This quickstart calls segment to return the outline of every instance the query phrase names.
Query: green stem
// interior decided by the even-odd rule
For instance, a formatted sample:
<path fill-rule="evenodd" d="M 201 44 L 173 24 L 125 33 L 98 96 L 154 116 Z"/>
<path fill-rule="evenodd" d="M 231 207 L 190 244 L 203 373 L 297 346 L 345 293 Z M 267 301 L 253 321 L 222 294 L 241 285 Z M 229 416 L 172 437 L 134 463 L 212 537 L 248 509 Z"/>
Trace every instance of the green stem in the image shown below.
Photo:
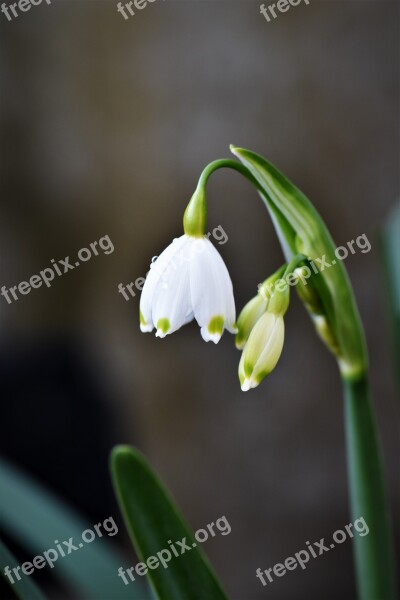
<path fill-rule="evenodd" d="M 354 542 L 358 592 L 361 600 L 395 600 L 396 590 L 393 547 L 390 525 L 389 507 L 384 482 L 382 464 L 367 375 L 365 374 L 356 380 L 343 380 L 345 396 L 345 423 L 347 447 L 347 458 L 352 520 L 363 517 L 369 529 L 369 533 L 362 537 L 355 534 Z"/>
<path fill-rule="evenodd" d="M 307 260 L 306 256 L 302 254 L 297 254 L 297 255 L 293 257 L 287 265 L 284 273 L 282 277 L 285 279 L 289 274 L 293 273 L 294 270 L 302 263 Z"/>
<path fill-rule="evenodd" d="M 197 187 L 204 189 L 211 174 L 217 170 L 221 168 L 230 168 L 239 172 L 252 182 L 258 188 L 260 187 L 258 183 L 254 177 L 250 173 L 248 169 L 241 163 L 235 160 L 231 159 L 219 159 L 210 163 L 205 167 L 200 176 Z"/>
<path fill-rule="evenodd" d="M 245 166 L 233 159 L 219 159 L 212 162 L 206 166 L 201 174 L 195 191 L 185 211 L 183 225 L 185 234 L 195 237 L 201 237 L 205 236 L 207 216 L 207 206 L 205 194 L 205 188 L 208 180 L 212 173 L 221 168 L 230 168 L 239 172 L 245 177 L 261 192 L 261 187 Z"/>

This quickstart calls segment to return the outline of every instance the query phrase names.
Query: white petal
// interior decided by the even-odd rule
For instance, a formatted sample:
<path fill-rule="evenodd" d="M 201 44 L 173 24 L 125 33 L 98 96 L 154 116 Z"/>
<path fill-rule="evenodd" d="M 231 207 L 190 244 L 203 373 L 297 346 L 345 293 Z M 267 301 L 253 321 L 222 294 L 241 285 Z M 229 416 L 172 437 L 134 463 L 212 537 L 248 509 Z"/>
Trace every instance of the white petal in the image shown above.
<path fill-rule="evenodd" d="M 171 270 L 166 277 L 160 280 L 157 285 L 154 293 L 152 311 L 152 319 L 156 327 L 160 320 L 167 319 L 169 322 L 168 334 L 174 332 L 186 323 L 192 316 L 189 281 L 189 268 L 188 263 L 183 263 L 175 269 Z M 157 337 L 165 337 L 158 329 Z"/>
<path fill-rule="evenodd" d="M 167 337 L 165 336 L 169 333 L 167 331 L 167 333 L 161 330 L 162 329 L 157 329 L 155 336 L 161 338 Z"/>
<path fill-rule="evenodd" d="M 223 318 L 225 328 L 232 332 L 236 331 L 235 324 L 235 308 L 232 283 L 227 269 L 219 253 L 208 239 L 203 238 L 194 241 L 191 247 L 190 276 L 190 287 L 193 311 L 196 319 L 201 328 L 201 334 L 206 341 L 212 340 L 216 342 L 221 338 L 220 334 L 208 332 L 207 326 L 213 318 L 219 317 Z"/>
<path fill-rule="evenodd" d="M 140 302 L 140 310 L 143 321 L 140 326 L 142 331 L 151 331 L 155 325 L 152 319 L 152 306 L 155 290 L 158 283 L 165 275 L 168 268 L 175 255 L 182 247 L 188 243 L 188 236 L 183 235 L 172 242 L 150 266 L 150 270 L 147 276 L 142 292 Z"/>
<path fill-rule="evenodd" d="M 206 342 L 211 341 L 213 341 L 216 345 L 222 336 L 222 333 L 211 333 L 209 332 L 207 327 L 201 327 L 200 331 L 202 337 Z"/>
<path fill-rule="evenodd" d="M 193 313 L 191 304 L 189 271 L 191 252 L 191 245 L 195 239 L 186 236 L 185 243 L 179 247 L 177 252 L 170 261 L 154 291 L 152 307 L 152 320 L 157 327 L 161 320 L 168 320 L 161 323 L 165 326 L 157 329 L 157 337 L 163 337 L 168 333 L 172 333 L 193 319 Z"/>
<path fill-rule="evenodd" d="M 246 378 L 243 382 L 241 386 L 241 390 L 245 392 L 245 391 L 249 391 L 252 387 L 252 386 L 249 379 Z"/>

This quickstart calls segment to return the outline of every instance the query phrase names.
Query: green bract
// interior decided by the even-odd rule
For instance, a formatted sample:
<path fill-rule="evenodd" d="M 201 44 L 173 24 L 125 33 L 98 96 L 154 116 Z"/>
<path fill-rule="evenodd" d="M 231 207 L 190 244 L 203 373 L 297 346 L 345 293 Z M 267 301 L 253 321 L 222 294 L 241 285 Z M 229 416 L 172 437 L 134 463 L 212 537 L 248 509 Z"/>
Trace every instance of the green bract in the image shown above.
<path fill-rule="evenodd" d="M 318 260 L 325 258 L 330 262 L 335 259 L 335 245 L 321 217 L 303 193 L 296 187 L 273 165 L 257 154 L 244 149 L 231 146 L 231 150 L 248 170 L 256 182 L 258 190 L 270 213 L 285 255 L 288 261 L 296 254 L 301 253 L 307 256 L 318 266 Z M 321 270 L 318 276 L 314 277 L 313 281 L 322 305 L 327 323 L 338 342 L 338 358 L 341 371 L 346 378 L 355 379 L 365 371 L 367 361 L 364 338 L 351 286 L 345 268 L 339 260 L 333 267 Z"/>

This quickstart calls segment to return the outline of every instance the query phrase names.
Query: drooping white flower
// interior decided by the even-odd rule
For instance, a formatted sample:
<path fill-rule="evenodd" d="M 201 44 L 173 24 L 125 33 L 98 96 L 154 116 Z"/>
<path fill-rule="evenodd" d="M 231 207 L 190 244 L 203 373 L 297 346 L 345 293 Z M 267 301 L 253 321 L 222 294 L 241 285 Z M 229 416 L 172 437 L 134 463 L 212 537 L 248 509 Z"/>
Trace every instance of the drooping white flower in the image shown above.
<path fill-rule="evenodd" d="M 195 318 L 201 329 L 201 334 L 204 340 L 218 342 L 225 328 L 232 333 L 236 333 L 235 320 L 235 307 L 232 283 L 226 267 L 219 253 L 206 236 L 194 237 L 184 234 L 172 242 L 152 264 L 144 285 L 140 302 L 140 327 L 142 332 L 150 332 L 156 327 L 156 337 L 163 337 L 175 331 Z"/>

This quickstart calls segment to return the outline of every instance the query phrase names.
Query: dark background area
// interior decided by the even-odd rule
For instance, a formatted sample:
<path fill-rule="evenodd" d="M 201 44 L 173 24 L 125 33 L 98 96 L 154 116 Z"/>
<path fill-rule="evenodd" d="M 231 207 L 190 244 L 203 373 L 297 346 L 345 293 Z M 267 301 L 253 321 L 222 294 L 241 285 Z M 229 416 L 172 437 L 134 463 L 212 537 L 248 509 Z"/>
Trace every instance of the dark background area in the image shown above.
<path fill-rule="evenodd" d="M 0 296 L 2 405 L 0 436 L 2 454 L 61 495 L 93 522 L 117 513 L 107 469 L 108 452 L 115 442 L 137 444 L 163 476 L 194 530 L 226 514 L 233 532 L 210 540 L 205 549 L 232 600 L 335 598 L 355 598 L 350 541 L 263 589 L 255 574 L 257 566 L 265 569 L 349 523 L 341 389 L 335 363 L 321 345 L 295 294 L 286 321 L 286 340 L 282 358 L 273 374 L 257 390 L 242 394 L 237 377 L 239 354 L 227 333 L 218 345 L 204 344 L 194 323 L 162 341 L 140 333 L 138 323 L 139 292 L 127 302 L 116 288 L 146 274 L 151 258 L 182 232 L 181 217 L 203 167 L 211 160 L 228 156 L 230 143 L 256 150 L 273 162 L 309 196 L 327 223 L 338 246 L 365 233 L 373 246 L 370 253 L 350 255 L 345 263 L 354 286 L 369 344 L 372 383 L 398 543 L 399 539 L 398 406 L 385 317 L 385 302 L 378 238 L 381 226 L 398 197 L 399 3 L 377 0 L 311 1 L 309 7 L 303 3 L 269 23 L 260 15 L 258 1 L 156 1 L 125 22 L 110 0 L 54 0 L 49 7 L 45 2 L 9 22 L 1 13 L 1 128 L 2 134 L 1 285 L 14 286 L 34 274 L 108 234 L 115 252 L 103 254 L 10 304 Z M 208 184 L 209 230 L 221 224 L 229 240 L 219 248 L 233 280 L 238 311 L 283 260 L 273 227 L 255 191 L 234 172 L 218 172 Z M 21 562 L 32 557 L 21 552 Z"/>

